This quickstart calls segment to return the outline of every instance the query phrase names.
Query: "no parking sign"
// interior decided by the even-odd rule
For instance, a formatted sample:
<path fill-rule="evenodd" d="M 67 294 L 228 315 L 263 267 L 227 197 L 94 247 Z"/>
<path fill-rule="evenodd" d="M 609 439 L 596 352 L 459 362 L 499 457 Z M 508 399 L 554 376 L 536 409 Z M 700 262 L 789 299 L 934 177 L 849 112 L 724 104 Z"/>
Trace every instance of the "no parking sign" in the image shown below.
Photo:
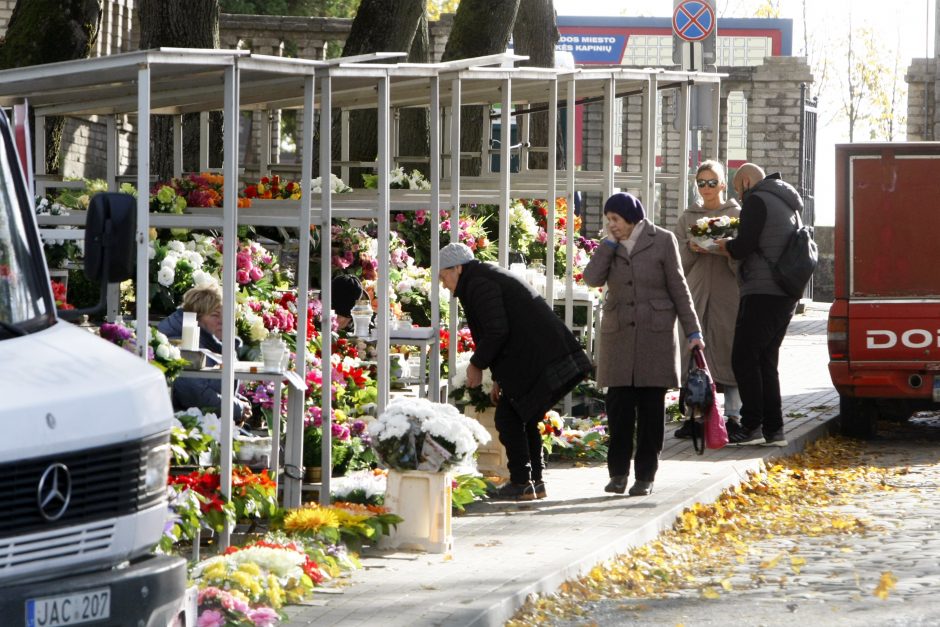
<path fill-rule="evenodd" d="M 674 37 L 674 46 L 673 61 L 687 70 L 703 70 L 705 63 L 715 63 L 715 55 L 717 24 L 713 0 L 675 0 L 672 22 Z"/>

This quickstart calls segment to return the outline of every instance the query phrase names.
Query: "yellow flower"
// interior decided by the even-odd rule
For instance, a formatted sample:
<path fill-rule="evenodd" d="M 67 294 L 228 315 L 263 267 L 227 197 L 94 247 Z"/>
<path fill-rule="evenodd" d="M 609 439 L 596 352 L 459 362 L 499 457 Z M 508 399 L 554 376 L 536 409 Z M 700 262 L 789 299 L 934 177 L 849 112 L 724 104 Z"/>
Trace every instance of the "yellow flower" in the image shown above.
<path fill-rule="evenodd" d="M 370 515 L 357 514 L 343 508 L 337 508 L 335 507 L 330 509 L 335 515 L 340 526 L 355 526 L 371 517 Z"/>
<path fill-rule="evenodd" d="M 215 563 L 214 563 L 207 567 L 204 572 L 204 577 L 215 579 L 223 579 L 226 575 L 226 565 L 220 561 Z"/>
<path fill-rule="evenodd" d="M 260 576 L 262 572 L 260 567 L 256 564 L 251 562 L 246 562 L 239 565 L 238 571 L 243 571 L 250 575 L 255 576 Z"/>
<path fill-rule="evenodd" d="M 271 574 L 268 577 L 268 592 L 267 597 L 271 607 L 278 610 L 284 603 L 283 591 L 275 575 Z"/>
<path fill-rule="evenodd" d="M 316 531 L 322 528 L 337 528 L 339 525 L 339 520 L 335 512 L 331 509 L 321 508 L 317 505 L 313 505 L 295 510 L 289 513 L 285 519 L 284 526 L 287 531 Z"/>
<path fill-rule="evenodd" d="M 239 570 L 234 572 L 230 576 L 230 580 L 236 584 L 240 590 L 248 591 L 254 598 L 256 595 L 252 587 L 257 585 L 249 574 L 243 571 Z"/>

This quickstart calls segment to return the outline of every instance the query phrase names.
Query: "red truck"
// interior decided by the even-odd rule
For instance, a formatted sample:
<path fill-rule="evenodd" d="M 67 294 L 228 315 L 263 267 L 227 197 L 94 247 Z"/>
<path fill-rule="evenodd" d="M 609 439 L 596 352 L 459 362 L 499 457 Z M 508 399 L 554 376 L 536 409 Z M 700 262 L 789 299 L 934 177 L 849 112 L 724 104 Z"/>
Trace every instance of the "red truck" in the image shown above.
<path fill-rule="evenodd" d="M 834 300 L 828 320 L 829 371 L 840 400 L 842 434 L 866 439 L 874 436 L 878 418 L 906 420 L 915 411 L 940 409 L 940 273 L 936 264 L 940 250 L 940 143 L 913 143 L 849 144 L 836 146 L 836 206 L 834 240 Z"/>

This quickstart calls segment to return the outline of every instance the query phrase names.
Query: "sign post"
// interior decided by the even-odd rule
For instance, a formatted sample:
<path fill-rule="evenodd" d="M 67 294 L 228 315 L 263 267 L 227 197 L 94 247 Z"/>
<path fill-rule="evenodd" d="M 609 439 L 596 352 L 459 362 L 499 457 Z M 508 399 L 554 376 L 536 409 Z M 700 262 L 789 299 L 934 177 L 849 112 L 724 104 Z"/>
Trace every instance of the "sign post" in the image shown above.
<path fill-rule="evenodd" d="M 703 71 L 706 65 L 714 64 L 716 60 L 716 25 L 717 19 L 715 15 L 714 0 L 675 0 L 675 5 L 672 22 L 673 28 L 673 61 L 687 71 Z"/>

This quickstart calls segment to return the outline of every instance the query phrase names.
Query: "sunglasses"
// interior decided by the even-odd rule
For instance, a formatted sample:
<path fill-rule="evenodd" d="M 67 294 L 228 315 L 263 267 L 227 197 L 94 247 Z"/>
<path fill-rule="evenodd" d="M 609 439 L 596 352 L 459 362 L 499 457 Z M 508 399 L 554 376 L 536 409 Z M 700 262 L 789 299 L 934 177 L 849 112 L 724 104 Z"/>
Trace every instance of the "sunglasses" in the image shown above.
<path fill-rule="evenodd" d="M 721 182 L 717 179 L 704 180 L 702 179 L 696 179 L 696 184 L 698 188 L 703 188 L 707 186 L 710 188 L 716 188 Z"/>

